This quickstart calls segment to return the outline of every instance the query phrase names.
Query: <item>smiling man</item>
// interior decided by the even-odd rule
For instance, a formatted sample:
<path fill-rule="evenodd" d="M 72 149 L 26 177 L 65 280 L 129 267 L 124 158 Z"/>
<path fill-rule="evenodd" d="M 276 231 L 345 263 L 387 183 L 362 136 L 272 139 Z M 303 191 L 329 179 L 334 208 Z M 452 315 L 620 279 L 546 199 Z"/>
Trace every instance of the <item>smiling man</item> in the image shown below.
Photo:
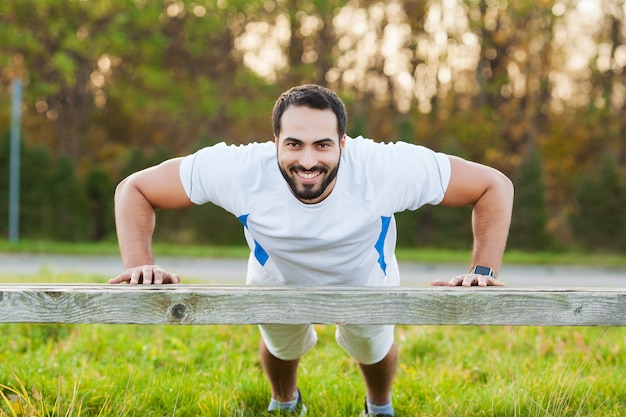
<path fill-rule="evenodd" d="M 336 116 L 330 111 L 298 106 L 292 106 L 285 111 L 282 117 L 282 128 L 276 135 L 277 157 L 280 170 L 296 198 L 306 203 L 311 204 L 319 202 L 325 199 L 331 191 L 336 180 L 342 151 L 345 144 L 345 136 L 338 138 Z"/>
<path fill-rule="evenodd" d="M 346 136 L 346 109 L 334 92 L 317 85 L 302 85 L 286 91 L 276 101 L 273 113 L 274 142 L 229 146 L 222 143 L 133 174 L 120 183 L 116 191 L 115 206 L 117 233 L 125 270 L 110 283 L 151 284 L 177 284 L 180 277 L 155 265 L 150 243 L 155 223 L 155 208 L 172 209 L 210 202 L 222 207 L 240 219 L 250 251 L 247 279 L 248 285 L 357 286 L 398 286 L 401 278 L 395 255 L 396 231 L 394 213 L 417 209 L 423 205 L 473 206 L 472 226 L 474 241 L 470 270 L 446 281 L 435 281 L 433 285 L 466 286 L 503 285 L 497 278 L 507 238 L 512 208 L 513 186 L 505 176 L 491 168 L 404 142 L 384 144 L 360 137 L 354 139 Z M 312 325 L 261 325 L 260 361 L 273 390 L 267 411 L 303 416 L 307 413 L 297 383 L 298 360 L 316 344 L 317 336 Z M 340 326 L 336 329 L 336 340 L 358 363 L 364 378 L 366 394 L 363 416 L 395 416 L 390 396 L 398 359 L 393 326 Z"/>

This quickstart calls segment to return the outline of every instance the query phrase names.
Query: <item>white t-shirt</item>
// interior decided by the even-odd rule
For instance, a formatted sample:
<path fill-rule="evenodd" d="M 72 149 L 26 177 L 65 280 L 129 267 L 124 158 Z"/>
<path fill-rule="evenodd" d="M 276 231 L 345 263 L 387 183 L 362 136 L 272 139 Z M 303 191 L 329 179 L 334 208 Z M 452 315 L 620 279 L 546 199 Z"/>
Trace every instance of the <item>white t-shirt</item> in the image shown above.
<path fill-rule="evenodd" d="M 235 146 L 222 143 L 202 149 L 184 158 L 180 170 L 180 178 L 190 200 L 196 204 L 212 202 L 238 217 L 244 226 L 244 233 L 251 252 L 248 264 L 247 283 L 255 285 L 293 285 L 316 286 L 336 285 L 357 286 L 399 286 L 399 273 L 395 256 L 396 232 L 394 213 L 406 210 L 414 210 L 425 204 L 438 204 L 442 200 L 450 179 L 450 163 L 447 156 L 422 147 L 402 142 L 383 144 L 359 137 L 348 138 L 341 157 L 336 183 L 329 197 L 316 204 L 303 204 L 292 194 L 278 167 L 275 142 L 269 142 Z M 211 233 L 210 223 L 204 233 Z"/>

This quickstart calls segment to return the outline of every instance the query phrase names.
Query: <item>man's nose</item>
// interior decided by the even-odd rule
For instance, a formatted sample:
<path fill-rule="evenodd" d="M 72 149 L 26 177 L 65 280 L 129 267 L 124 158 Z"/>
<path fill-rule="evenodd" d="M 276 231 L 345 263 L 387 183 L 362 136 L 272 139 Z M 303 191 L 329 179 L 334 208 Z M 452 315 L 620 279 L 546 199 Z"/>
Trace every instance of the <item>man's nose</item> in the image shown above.
<path fill-rule="evenodd" d="M 309 148 L 307 148 L 302 151 L 300 160 L 300 164 L 306 169 L 310 169 L 317 165 L 317 158 L 314 150 Z"/>

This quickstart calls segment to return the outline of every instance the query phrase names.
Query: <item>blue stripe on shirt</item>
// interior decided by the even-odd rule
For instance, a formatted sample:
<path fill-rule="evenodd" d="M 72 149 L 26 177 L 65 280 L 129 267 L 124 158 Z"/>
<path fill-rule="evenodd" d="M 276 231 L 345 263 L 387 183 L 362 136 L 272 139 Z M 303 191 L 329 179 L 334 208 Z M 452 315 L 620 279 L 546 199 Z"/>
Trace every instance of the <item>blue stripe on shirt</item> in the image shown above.
<path fill-rule="evenodd" d="M 386 269 L 387 265 L 385 261 L 384 250 L 384 245 L 389 228 L 390 223 L 391 221 L 391 217 L 381 216 L 381 229 L 380 234 L 378 240 L 375 245 L 375 248 L 379 255 L 378 262 L 382 270 L 386 274 Z"/>
<path fill-rule="evenodd" d="M 253 252 L 255 257 L 263 267 L 269 258 L 268 254 L 256 240 L 254 240 L 254 248 Z M 245 228 L 249 230 L 247 225 L 247 221 L 249 214 L 247 214 L 238 217 L 238 218 Z"/>

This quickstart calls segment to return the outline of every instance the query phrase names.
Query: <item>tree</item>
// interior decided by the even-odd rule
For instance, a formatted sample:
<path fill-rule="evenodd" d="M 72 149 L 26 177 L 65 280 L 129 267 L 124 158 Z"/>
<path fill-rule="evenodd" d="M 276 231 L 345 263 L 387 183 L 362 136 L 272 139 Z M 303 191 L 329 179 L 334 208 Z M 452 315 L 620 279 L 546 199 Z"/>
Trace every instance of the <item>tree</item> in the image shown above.
<path fill-rule="evenodd" d="M 573 229 L 577 240 L 587 248 L 593 250 L 611 249 L 616 250 L 626 249 L 626 186 L 623 178 L 620 174 L 613 156 L 606 156 L 599 167 L 599 175 L 589 172 L 582 175 L 577 185 L 575 194 L 576 208 L 571 219 Z"/>
<path fill-rule="evenodd" d="M 618 167 L 626 163 L 626 119 L 624 115 L 626 70 L 623 0 L 607 0 L 603 2 L 471 0 L 325 1 L 315 0 L 236 0 L 205 2 L 193 0 L 165 1 L 5 0 L 0 2 L 0 130 L 9 125 L 9 81 L 18 76 L 25 80 L 24 131 L 26 159 L 35 157 L 41 144 L 50 154 L 48 163 L 55 167 L 63 154 L 73 160 L 75 180 L 88 190 L 93 218 L 91 237 L 99 239 L 112 232 L 103 202 L 113 186 L 132 167 L 126 163 L 135 151 L 135 162 L 147 162 L 158 149 L 165 156 L 181 155 L 221 140 L 237 143 L 272 139 L 270 112 L 276 96 L 290 85 L 309 82 L 320 83 L 337 90 L 348 106 L 350 134 L 363 134 L 381 141 L 402 139 L 494 166 L 518 181 L 521 187 L 538 179 L 523 179 L 533 152 L 538 151 L 549 230 L 567 239 L 572 234 L 566 217 L 581 201 L 575 200 L 576 181 L 583 170 L 592 182 L 598 178 L 597 158 L 606 151 L 615 156 Z M 55 218 L 43 219 L 45 207 L 28 207 L 42 234 L 49 233 Z M 174 230 L 185 237 L 201 235 L 193 231 L 181 231 L 182 224 L 166 215 Z M 429 214 L 420 235 L 441 225 Z M 516 208 L 531 203 L 519 200 Z"/>
<path fill-rule="evenodd" d="M 88 200 L 88 206 L 90 223 L 89 240 L 95 241 L 99 241 L 111 236 L 115 233 L 113 199 L 115 185 L 105 170 L 100 167 L 94 167 L 87 173 L 85 184 L 85 190 Z"/>
<path fill-rule="evenodd" d="M 54 161 L 53 170 L 49 175 L 51 188 L 47 191 L 53 212 L 52 216 L 51 239 L 66 241 L 84 241 L 89 239 L 90 224 L 88 203 L 88 199 L 83 182 L 78 179 L 75 172 L 75 163 L 68 157 L 62 157 Z"/>
<path fill-rule="evenodd" d="M 548 216 L 546 206 L 546 190 L 543 182 L 542 161 L 538 151 L 534 148 L 528 154 L 519 168 L 515 184 L 514 206 L 509 239 L 509 247 L 537 251 L 551 247 L 553 242 L 547 232 Z"/>
<path fill-rule="evenodd" d="M 46 147 L 40 145 L 33 148 L 24 146 L 22 150 L 21 172 L 20 177 L 21 181 L 20 202 L 20 226 L 21 234 L 24 238 L 37 239 L 35 238 L 53 239 L 55 227 L 55 209 L 51 190 L 56 188 L 52 180 L 56 173 L 51 154 Z"/>

